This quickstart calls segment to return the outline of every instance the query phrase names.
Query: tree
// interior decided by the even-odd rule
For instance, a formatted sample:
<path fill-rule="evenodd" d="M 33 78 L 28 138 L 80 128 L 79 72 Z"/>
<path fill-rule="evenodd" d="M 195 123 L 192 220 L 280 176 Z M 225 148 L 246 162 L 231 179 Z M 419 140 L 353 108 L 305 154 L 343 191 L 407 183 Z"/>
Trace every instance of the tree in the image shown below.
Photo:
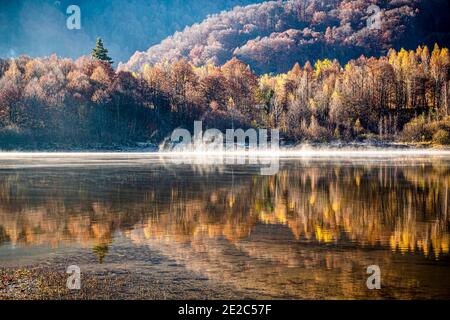
<path fill-rule="evenodd" d="M 258 78 L 251 70 L 249 66 L 236 58 L 233 58 L 224 65 L 222 66 L 221 70 L 227 84 L 229 97 L 233 100 L 234 104 L 237 108 L 237 111 L 249 119 L 255 119 L 256 117 L 253 113 L 254 97 L 253 95 L 256 91 L 258 84 Z"/>
<path fill-rule="evenodd" d="M 364 131 L 363 125 L 362 127 L 359 117 L 355 122 L 353 130 L 356 135 L 357 136 L 361 135 Z"/>
<path fill-rule="evenodd" d="M 96 42 L 96 46 L 92 51 L 92 57 L 93 57 L 100 60 L 110 62 L 108 63 L 113 64 L 112 58 L 108 56 L 108 50 L 105 48 L 104 47 L 103 42 L 101 38 L 97 38 Z"/>
<path fill-rule="evenodd" d="M 338 62 L 325 59 L 317 62 L 315 69 L 308 62 L 303 69 L 297 63 L 292 70 L 284 74 L 270 74 L 259 76 L 253 72 L 247 64 L 235 58 L 222 66 L 195 67 L 185 59 L 145 66 L 143 72 L 115 71 L 108 60 L 102 60 L 97 57 L 109 58 L 100 39 L 94 53 L 95 59 L 84 57 L 75 61 L 55 57 L 39 58 L 20 57 L 0 63 L 0 148 L 14 139 L 4 137 L 20 137 L 29 146 L 42 140 L 63 145 L 73 145 L 127 143 L 151 140 L 158 142 L 179 126 L 188 127 L 197 119 L 202 119 L 207 127 L 225 128 L 240 127 L 279 128 L 281 137 L 287 141 L 303 139 L 324 142 L 332 138 L 348 140 L 359 137 L 364 138 L 379 133 L 382 138 L 409 141 L 432 141 L 434 134 L 439 142 L 447 141 L 445 131 L 450 137 L 450 120 L 448 116 L 450 103 L 450 55 L 448 49 L 436 47 L 430 55 L 426 46 L 415 51 L 391 50 L 387 57 L 353 59 L 343 68 Z M 421 114 L 426 119 L 416 124 L 413 119 Z"/>

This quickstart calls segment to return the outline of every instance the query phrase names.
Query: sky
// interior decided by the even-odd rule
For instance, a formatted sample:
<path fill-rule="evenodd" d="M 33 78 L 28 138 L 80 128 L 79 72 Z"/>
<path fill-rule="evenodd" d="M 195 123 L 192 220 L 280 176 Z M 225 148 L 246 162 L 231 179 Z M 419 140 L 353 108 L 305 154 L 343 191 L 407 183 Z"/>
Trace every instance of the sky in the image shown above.
<path fill-rule="evenodd" d="M 145 51 L 151 46 L 159 42 L 176 31 L 182 31 L 186 26 L 203 20 L 207 15 L 230 9 L 237 5 L 245 5 L 263 1 L 260 0 L 107 0 L 0 0 L 0 57 L 5 58 L 21 55 L 38 56 L 48 56 L 54 53 L 60 56 L 74 58 L 84 55 L 90 54 L 97 37 L 101 37 L 115 62 L 126 61 L 136 50 Z M 70 5 L 77 5 L 80 9 L 80 16 L 81 28 L 69 30 L 67 26 L 67 19 L 72 15 L 65 12 Z"/>

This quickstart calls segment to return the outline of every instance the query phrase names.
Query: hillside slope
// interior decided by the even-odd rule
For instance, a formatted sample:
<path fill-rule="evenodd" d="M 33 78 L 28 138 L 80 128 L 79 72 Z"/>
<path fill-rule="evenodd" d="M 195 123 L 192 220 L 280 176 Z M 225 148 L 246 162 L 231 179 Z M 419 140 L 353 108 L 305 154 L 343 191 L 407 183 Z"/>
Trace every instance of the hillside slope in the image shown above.
<path fill-rule="evenodd" d="M 424 43 L 431 45 L 435 41 L 447 46 L 450 32 L 448 21 L 450 9 L 447 0 L 371 0 L 290 0 L 286 1 L 273 1 L 241 7 L 209 17 L 201 23 L 188 27 L 182 32 L 178 32 L 151 48 L 146 52 L 136 52 L 127 63 L 119 68 L 138 71 L 146 64 L 153 64 L 163 61 L 173 61 L 184 57 L 197 66 L 211 63 L 219 66 L 233 57 L 237 57 L 250 65 L 258 73 L 288 71 L 296 61 L 301 64 L 318 59 L 335 58 L 343 62 L 358 57 L 362 54 L 368 56 L 385 54 L 389 48 L 404 46 L 412 48 Z M 368 11 L 369 6 L 376 4 L 381 10 L 379 14 L 381 24 L 368 26 L 368 20 L 375 15 L 375 11 Z"/>
<path fill-rule="evenodd" d="M 4 58 L 25 55 L 36 57 L 49 56 L 54 53 L 59 56 L 77 58 L 82 55 L 89 54 L 95 43 L 97 37 L 102 37 L 114 61 L 126 61 L 137 50 L 145 50 L 150 46 L 158 43 L 176 31 L 181 30 L 187 25 L 202 21 L 209 14 L 231 9 L 237 5 L 246 5 L 263 1 L 261 0 L 223 0 L 219 1 L 201 0 L 81 0 L 74 1 L 70 0 L 0 0 L 0 57 Z M 66 29 L 67 7 L 74 4 L 79 6 L 81 11 L 81 30 Z"/>

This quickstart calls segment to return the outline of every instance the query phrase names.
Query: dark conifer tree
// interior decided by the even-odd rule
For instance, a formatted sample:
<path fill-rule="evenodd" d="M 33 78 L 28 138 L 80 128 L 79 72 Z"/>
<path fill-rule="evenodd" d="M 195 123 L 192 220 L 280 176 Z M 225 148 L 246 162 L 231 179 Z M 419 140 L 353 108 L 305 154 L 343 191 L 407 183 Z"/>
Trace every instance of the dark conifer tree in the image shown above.
<path fill-rule="evenodd" d="M 96 46 L 92 51 L 92 56 L 95 58 L 100 60 L 110 62 L 108 63 L 113 64 L 112 58 L 108 56 L 108 50 L 104 47 L 103 42 L 101 38 L 97 38 L 96 42 Z"/>

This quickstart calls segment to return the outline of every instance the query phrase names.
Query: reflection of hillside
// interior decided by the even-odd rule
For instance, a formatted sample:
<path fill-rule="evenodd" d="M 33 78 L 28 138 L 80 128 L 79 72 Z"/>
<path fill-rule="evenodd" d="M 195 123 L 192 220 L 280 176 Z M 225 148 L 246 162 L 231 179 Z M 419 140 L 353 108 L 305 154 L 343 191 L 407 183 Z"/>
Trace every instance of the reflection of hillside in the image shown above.
<path fill-rule="evenodd" d="M 164 213 L 171 212 L 171 216 L 177 221 L 171 232 L 187 242 L 200 223 L 207 224 L 212 218 L 200 214 L 204 208 L 215 211 L 214 202 L 233 202 L 232 197 L 227 197 L 228 186 L 217 186 L 216 191 L 206 191 L 216 182 L 208 182 L 204 185 L 202 176 L 196 181 L 176 177 L 174 172 L 170 176 L 163 172 L 123 172 L 117 175 L 113 172 L 104 172 L 75 170 L 67 175 L 57 171 L 49 177 L 44 173 L 20 172 L 20 174 L 0 175 L 0 243 L 9 242 L 15 245 L 47 245 L 57 246 L 61 244 L 77 243 L 88 246 L 111 242 L 115 231 L 127 231 L 151 217 L 163 223 Z M 248 223 L 245 213 L 239 213 L 241 220 L 231 223 L 239 225 Z M 230 237 L 235 237 L 234 231 L 230 229 Z M 219 217 L 222 213 L 218 211 L 213 217 Z M 224 224 L 220 229 L 228 227 Z"/>
<path fill-rule="evenodd" d="M 289 227 L 290 237 L 296 241 L 311 241 L 319 245 L 338 243 L 368 248 L 378 246 L 401 252 L 421 252 L 427 256 L 431 254 L 436 258 L 449 253 L 448 212 L 450 173 L 449 165 L 442 162 L 423 161 L 393 166 L 382 164 L 348 165 L 294 162 L 285 163 L 279 175 L 271 177 L 241 174 L 231 177 L 230 173 L 193 174 L 187 166 L 181 171 L 157 170 L 150 168 L 119 170 L 89 170 L 73 169 L 69 172 L 56 172 L 22 171 L 18 173 L 0 175 L 0 241 L 23 245 L 53 245 L 77 243 L 87 246 L 102 246 L 112 243 L 115 231 L 131 234 L 133 230 L 143 230 L 143 239 L 159 239 L 168 238 L 180 243 L 194 243 L 198 236 L 212 240 L 220 238 L 236 245 L 251 236 L 258 224 Z M 263 255 L 292 260 L 295 265 L 295 260 L 277 251 L 271 252 L 269 244 Z M 254 255 L 247 246 L 246 254 Z"/>
<path fill-rule="evenodd" d="M 428 294 L 423 297 L 438 296 L 448 294 L 448 282 L 435 279 L 431 265 L 424 265 L 417 270 L 411 260 L 395 261 L 388 251 L 359 250 L 353 247 L 336 250 L 311 243 L 292 240 L 287 229 L 279 226 L 267 231 L 259 225 L 254 228 L 250 239 L 241 239 L 232 243 L 221 237 L 210 237 L 207 232 L 192 236 L 190 243 L 181 243 L 169 234 L 161 237 L 149 235 L 147 226 L 133 230 L 128 235 L 136 244 L 148 246 L 152 251 L 156 250 L 192 271 L 220 283 L 231 284 L 241 290 L 247 290 L 264 298 L 270 297 L 285 298 L 344 298 L 361 298 L 369 296 L 376 297 L 378 293 L 369 294 L 365 286 L 365 268 L 375 262 L 383 269 L 384 283 L 390 287 L 384 287 L 382 294 L 386 297 L 406 299 L 421 297 L 415 293 L 418 283 L 422 283 L 422 289 Z"/>
<path fill-rule="evenodd" d="M 393 250 L 408 251 L 422 251 L 427 255 L 431 249 L 437 258 L 442 253 L 448 253 L 449 238 L 447 226 L 449 221 L 448 210 L 448 187 L 450 183 L 450 172 L 441 170 L 438 174 L 430 165 L 427 169 L 416 170 L 415 167 L 400 168 L 396 167 L 379 167 L 349 168 L 344 167 L 327 170 L 319 167 L 310 169 L 303 173 L 297 174 L 287 171 L 282 172 L 279 176 L 268 181 L 268 188 L 277 191 L 272 198 L 273 207 L 260 211 L 261 220 L 270 223 L 282 223 L 289 226 L 296 238 L 314 239 L 324 243 L 346 240 L 355 242 L 362 246 L 375 245 L 390 246 Z M 413 175 L 416 180 L 406 179 L 407 175 Z"/>
<path fill-rule="evenodd" d="M 405 169 L 388 167 L 364 168 L 335 168 L 328 170 L 319 167 L 305 170 L 301 168 L 282 171 L 277 177 L 254 178 L 247 189 L 237 195 L 227 191 L 228 197 L 234 200 L 227 205 L 233 205 L 233 211 L 242 212 L 247 210 L 247 225 L 240 220 L 232 219 L 232 212 L 211 221 L 206 219 L 208 208 L 200 203 L 193 209 L 201 215 L 196 219 L 194 214 L 188 220 L 191 226 L 196 225 L 189 234 L 176 232 L 173 228 L 177 228 L 177 216 L 160 214 L 159 220 L 149 220 L 145 229 L 147 234 L 151 236 L 181 234 L 188 239 L 202 230 L 211 237 L 223 236 L 233 242 L 248 235 L 251 228 L 257 221 L 267 224 L 288 226 L 296 239 L 303 239 L 326 243 L 331 243 L 340 241 L 354 243 L 365 247 L 379 245 L 403 252 L 412 251 L 419 251 L 427 255 L 432 251 L 436 257 L 449 252 L 448 215 L 448 197 L 449 173 L 441 172 L 432 179 L 432 168 L 417 171 L 416 181 L 405 178 L 405 174 L 411 174 L 412 168 Z M 193 212 L 191 207 L 184 203 L 184 212 Z M 226 213 L 227 209 L 225 204 L 221 211 Z M 244 207 L 251 203 L 251 208 Z M 426 174 L 426 179 L 420 178 Z"/>

